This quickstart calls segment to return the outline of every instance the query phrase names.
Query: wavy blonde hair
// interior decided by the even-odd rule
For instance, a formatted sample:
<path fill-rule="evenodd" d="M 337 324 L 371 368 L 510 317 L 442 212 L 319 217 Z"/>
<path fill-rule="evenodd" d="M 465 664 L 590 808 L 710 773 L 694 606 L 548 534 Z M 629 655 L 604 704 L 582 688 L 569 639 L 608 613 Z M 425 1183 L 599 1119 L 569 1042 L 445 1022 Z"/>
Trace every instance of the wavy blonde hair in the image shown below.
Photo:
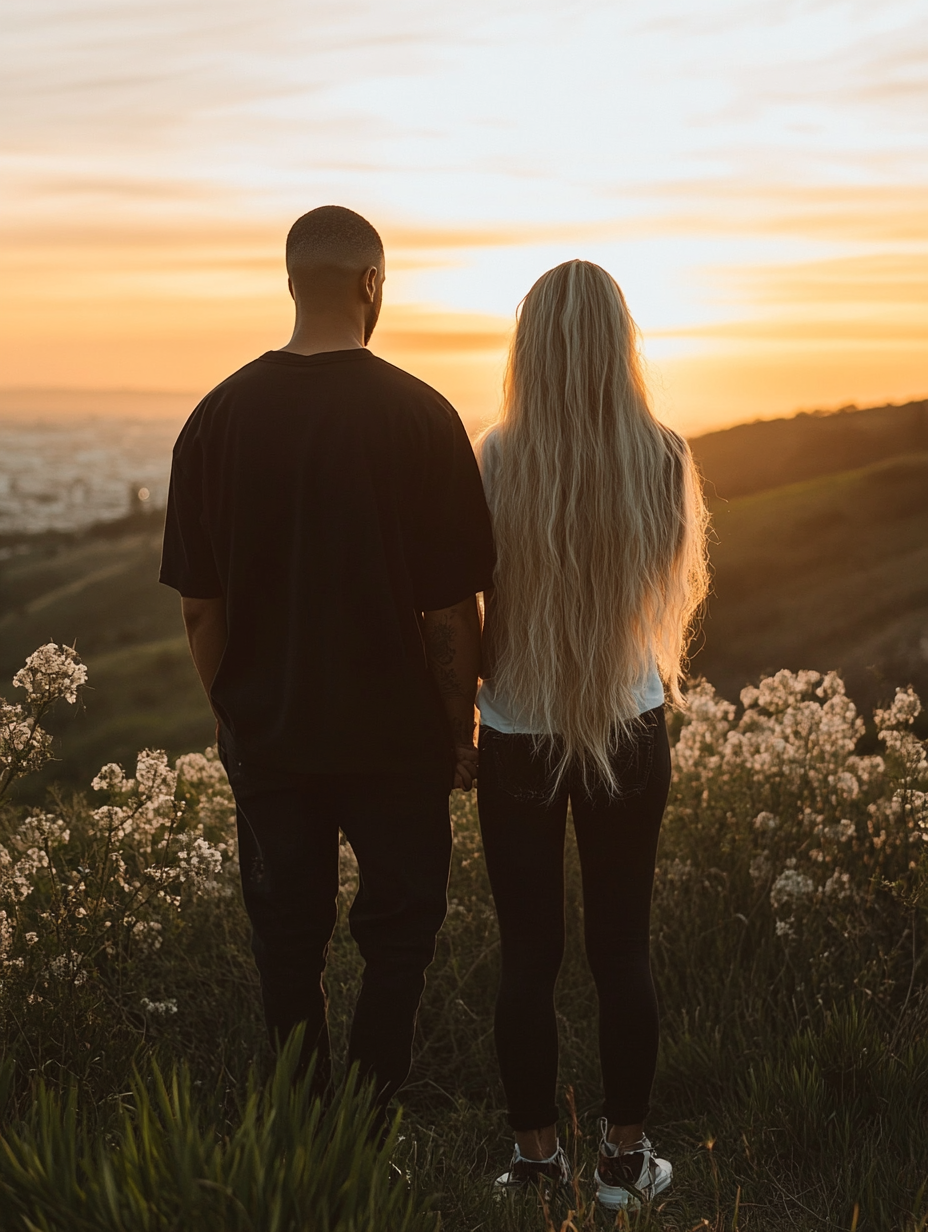
<path fill-rule="evenodd" d="M 535 730 L 561 737 L 554 745 L 558 780 L 574 761 L 616 790 L 610 754 L 637 723 L 635 696 L 654 662 L 673 703 L 681 706 L 685 656 L 695 617 L 707 594 L 706 511 L 701 484 L 686 442 L 651 414 L 639 357 L 638 332 L 619 286 L 605 270 L 589 262 L 574 259 L 550 270 L 536 282 L 523 302 L 510 349 L 501 417 L 483 436 L 484 468 L 494 474 L 488 491 L 499 557 L 488 615 L 494 685 Z"/>

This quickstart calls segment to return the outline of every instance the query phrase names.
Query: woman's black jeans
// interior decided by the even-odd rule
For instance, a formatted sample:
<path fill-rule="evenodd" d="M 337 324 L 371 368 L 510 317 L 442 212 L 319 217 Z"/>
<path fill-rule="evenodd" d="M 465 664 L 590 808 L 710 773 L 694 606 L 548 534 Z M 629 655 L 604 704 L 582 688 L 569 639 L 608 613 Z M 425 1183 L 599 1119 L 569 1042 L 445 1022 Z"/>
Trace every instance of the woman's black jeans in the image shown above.
<path fill-rule="evenodd" d="M 649 916 L 658 838 L 670 782 L 670 751 L 662 708 L 644 713 L 639 735 L 619 747 L 613 762 L 620 785 L 620 795 L 611 797 L 603 785 L 585 790 L 580 772 L 571 768 L 552 799 L 549 758 L 531 736 L 481 729 L 478 804 L 487 867 L 498 914 L 501 939 L 502 969 L 495 1019 L 496 1044 L 512 1129 L 523 1131 L 543 1128 L 557 1121 L 558 1038 L 553 995 L 565 944 L 564 847 L 569 802 L 571 807 L 582 872 L 585 944 L 599 999 L 599 1040 L 606 1116 L 612 1124 L 631 1125 L 645 1120 L 656 1062 L 660 1023 L 649 961 Z"/>

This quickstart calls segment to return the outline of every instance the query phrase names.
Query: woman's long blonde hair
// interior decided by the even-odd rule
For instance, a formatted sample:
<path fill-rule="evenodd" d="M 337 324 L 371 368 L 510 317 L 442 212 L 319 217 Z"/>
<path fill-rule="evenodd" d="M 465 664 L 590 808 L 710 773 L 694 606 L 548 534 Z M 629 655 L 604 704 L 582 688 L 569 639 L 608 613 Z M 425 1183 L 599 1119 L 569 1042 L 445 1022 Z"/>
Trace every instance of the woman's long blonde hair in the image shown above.
<path fill-rule="evenodd" d="M 524 299 L 510 350 L 501 416 L 483 439 L 498 558 L 492 607 L 493 685 L 537 731 L 555 735 L 558 779 L 573 761 L 616 789 L 609 754 L 636 723 L 635 695 L 655 663 L 672 702 L 681 706 L 686 650 L 695 617 L 707 594 L 706 513 L 701 484 L 686 441 L 652 416 L 641 370 L 637 329 L 616 280 L 596 264 L 575 259 L 546 272 Z"/>

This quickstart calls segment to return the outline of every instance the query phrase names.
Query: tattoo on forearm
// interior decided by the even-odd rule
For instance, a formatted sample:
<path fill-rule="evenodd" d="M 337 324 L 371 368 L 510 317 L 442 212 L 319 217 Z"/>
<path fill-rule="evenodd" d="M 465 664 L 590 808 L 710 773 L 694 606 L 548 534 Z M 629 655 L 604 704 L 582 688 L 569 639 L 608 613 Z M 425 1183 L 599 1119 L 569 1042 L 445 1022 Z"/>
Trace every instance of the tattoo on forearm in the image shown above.
<path fill-rule="evenodd" d="M 465 691 L 455 668 L 455 662 L 457 650 L 456 631 L 450 619 L 446 618 L 431 625 L 426 632 L 426 653 L 431 668 L 442 695 L 446 697 L 465 697 Z"/>
<path fill-rule="evenodd" d="M 463 746 L 472 744 L 474 733 L 473 718 L 454 716 L 455 702 L 470 703 L 471 716 L 473 711 L 473 700 L 461 679 L 456 667 L 458 649 L 457 640 L 457 630 L 451 619 L 445 618 L 430 623 L 426 630 L 425 639 L 426 654 L 431 671 L 446 705 L 450 702 L 449 717 L 453 738 L 457 745 Z"/>
<path fill-rule="evenodd" d="M 463 631 L 451 616 L 429 618 L 424 633 L 426 655 L 430 670 L 441 694 L 448 715 L 454 741 L 459 746 L 471 745 L 474 737 L 474 694 L 476 683 L 476 673 L 471 681 L 465 678 L 470 674 L 467 665 L 460 662 L 462 648 L 459 644 L 459 637 Z M 463 667 L 465 679 L 460 675 Z"/>

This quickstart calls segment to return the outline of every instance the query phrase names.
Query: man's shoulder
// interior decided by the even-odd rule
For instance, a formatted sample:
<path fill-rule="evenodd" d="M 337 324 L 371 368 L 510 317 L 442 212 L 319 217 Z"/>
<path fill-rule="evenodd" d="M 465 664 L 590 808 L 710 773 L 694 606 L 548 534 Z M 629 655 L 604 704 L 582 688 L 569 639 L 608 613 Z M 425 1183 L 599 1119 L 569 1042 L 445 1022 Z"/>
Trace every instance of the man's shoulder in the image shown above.
<path fill-rule="evenodd" d="M 186 420 L 175 443 L 174 456 L 176 462 L 191 449 L 195 448 L 217 412 L 239 393 L 260 376 L 261 366 L 260 358 L 256 358 L 233 372 L 201 398 Z"/>
<path fill-rule="evenodd" d="M 408 401 L 411 410 L 420 410 L 425 415 L 431 415 L 444 420 L 457 420 L 458 416 L 456 410 L 445 396 L 424 381 L 403 369 L 371 353 L 371 371 L 375 374 L 375 378 L 391 388 L 398 395 Z"/>
<path fill-rule="evenodd" d="M 227 376 L 207 393 L 201 400 L 196 409 L 207 408 L 214 405 L 228 395 L 238 393 L 256 384 L 260 385 L 267 378 L 268 368 L 263 356 L 258 356 Z"/>

